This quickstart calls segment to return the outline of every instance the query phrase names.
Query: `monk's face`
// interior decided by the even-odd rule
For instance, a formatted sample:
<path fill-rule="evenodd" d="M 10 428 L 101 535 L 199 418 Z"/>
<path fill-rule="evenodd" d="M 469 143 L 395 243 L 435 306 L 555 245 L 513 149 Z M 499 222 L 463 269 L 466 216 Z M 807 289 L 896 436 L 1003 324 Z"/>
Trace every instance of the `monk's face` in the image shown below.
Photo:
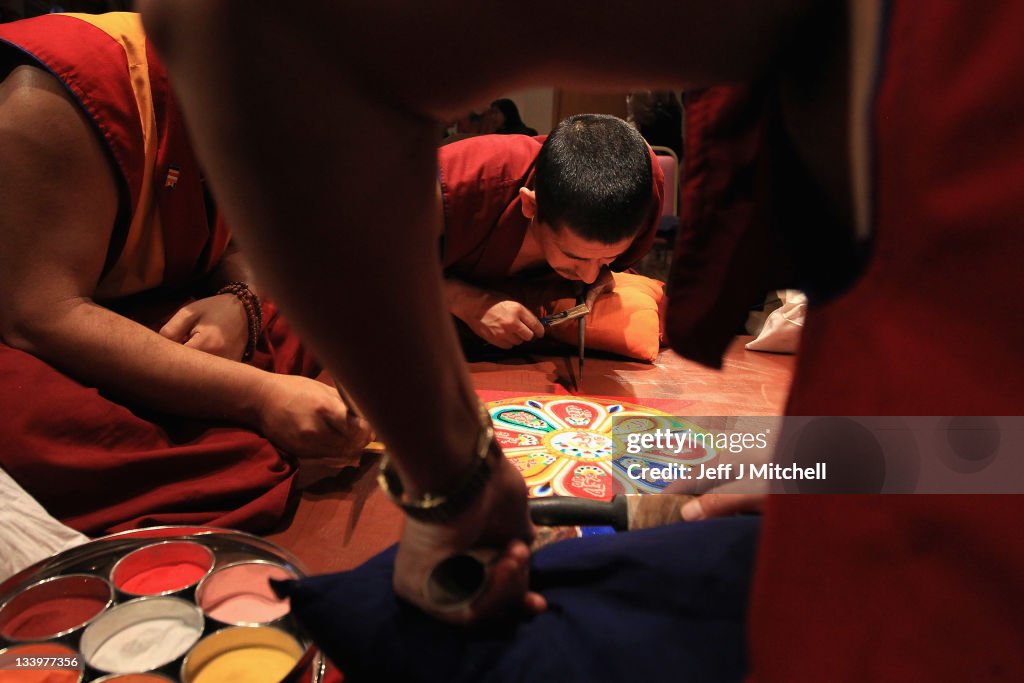
<path fill-rule="evenodd" d="M 588 240 L 580 236 L 569 226 L 554 228 L 546 224 L 534 223 L 535 236 L 541 246 L 545 259 L 553 270 L 566 279 L 581 281 L 589 285 L 596 280 L 602 267 L 610 264 L 632 245 L 633 238 L 627 238 L 619 242 L 612 244 Z"/>
<path fill-rule="evenodd" d="M 552 269 L 564 278 L 591 284 L 597 279 L 602 267 L 610 264 L 630 247 L 634 238 L 628 237 L 619 242 L 611 244 L 585 239 L 569 225 L 563 224 L 555 227 L 537 220 L 536 193 L 532 190 L 523 186 L 520 190 L 521 203 L 523 215 L 530 220 L 531 236 L 540 247 L 545 259 Z"/>

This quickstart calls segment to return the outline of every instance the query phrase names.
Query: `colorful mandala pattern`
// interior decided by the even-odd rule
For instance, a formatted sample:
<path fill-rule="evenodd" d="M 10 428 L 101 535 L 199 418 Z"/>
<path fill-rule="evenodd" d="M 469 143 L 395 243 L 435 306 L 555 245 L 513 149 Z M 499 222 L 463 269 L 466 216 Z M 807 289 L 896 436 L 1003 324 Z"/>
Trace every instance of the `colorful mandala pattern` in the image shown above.
<path fill-rule="evenodd" d="M 649 476 L 639 479 L 628 477 L 627 472 L 631 464 L 662 470 L 668 465 L 694 465 L 715 457 L 714 449 L 696 449 L 679 453 L 646 449 L 640 455 L 627 454 L 625 440 L 630 433 L 667 429 L 677 432 L 691 430 L 702 432 L 700 428 L 651 408 L 603 399 L 542 395 L 496 401 L 486 404 L 494 425 L 496 437 L 506 456 L 521 472 L 528 485 L 531 497 L 565 495 L 607 500 L 620 493 L 660 492 L 672 481 Z M 616 432 L 612 432 L 613 418 L 618 418 Z"/>

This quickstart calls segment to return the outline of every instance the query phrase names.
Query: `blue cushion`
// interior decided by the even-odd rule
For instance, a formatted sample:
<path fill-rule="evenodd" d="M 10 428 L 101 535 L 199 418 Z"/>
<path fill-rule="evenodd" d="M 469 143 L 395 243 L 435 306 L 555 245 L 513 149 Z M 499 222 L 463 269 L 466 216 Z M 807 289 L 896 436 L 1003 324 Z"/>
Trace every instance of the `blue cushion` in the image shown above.
<path fill-rule="evenodd" d="M 759 522 L 758 517 L 739 517 L 692 523 L 681 523 L 649 530 L 563 541 L 543 548 L 532 556 L 531 586 L 547 597 L 550 607 L 546 613 L 514 622 L 466 628 L 441 624 L 396 598 L 392 588 L 393 547 L 355 570 L 282 584 L 278 589 L 292 599 L 292 611 L 331 660 L 346 674 L 346 681 L 551 681 L 555 682 L 661 680 L 666 676 L 687 681 L 741 681 L 746 670 L 745 614 Z"/>

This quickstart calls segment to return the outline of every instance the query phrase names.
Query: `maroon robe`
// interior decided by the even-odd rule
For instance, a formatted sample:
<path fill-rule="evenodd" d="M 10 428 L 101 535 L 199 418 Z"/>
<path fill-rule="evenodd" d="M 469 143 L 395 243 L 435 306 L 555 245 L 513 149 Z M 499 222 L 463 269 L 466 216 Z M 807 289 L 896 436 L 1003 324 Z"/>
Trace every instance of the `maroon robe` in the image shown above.
<path fill-rule="evenodd" d="M 294 470 L 292 462 L 260 435 L 236 426 L 186 419 L 123 405 L 28 354 L 0 343 L 0 465 L 59 520 L 93 535 L 153 524 L 203 524 L 259 530 L 271 527 L 284 512 Z M 150 50 L 133 16 L 112 15 L 90 18 L 56 14 L 0 26 L 0 60 L 4 63 L 33 63 L 58 77 L 94 124 L 98 137 L 111 155 L 119 189 L 120 207 L 102 280 L 115 295 L 103 304 L 155 329 L 191 297 L 205 295 L 198 286 L 218 263 L 230 236 L 223 224 L 207 218 L 199 169 L 160 62 Z M 252 364 L 267 370 L 312 375 L 319 371 L 270 303 L 265 308 L 265 327 Z M 129 233 L 148 227 L 133 219 L 148 199 L 154 199 L 162 230 L 155 233 L 164 261 L 134 281 L 119 274 L 132 271 Z M 150 140 L 154 168 L 148 168 L 137 91 L 142 75 L 147 79 L 155 123 Z M 130 78 L 128 53 L 136 60 L 146 58 L 149 70 Z"/>
<path fill-rule="evenodd" d="M 531 137 L 519 135 L 486 135 L 469 138 L 439 148 L 439 172 L 444 210 L 445 231 L 443 245 L 443 263 L 446 274 L 473 281 L 505 277 L 523 244 L 529 222 L 522 212 L 522 202 L 519 192 L 522 187 L 533 187 L 536 159 L 546 136 Z M 652 171 L 651 210 L 644 225 L 627 250 L 612 265 L 613 270 L 622 270 L 629 267 L 649 251 L 654 241 L 662 204 L 663 174 L 651 151 Z"/>
<path fill-rule="evenodd" d="M 858 258 L 834 257 L 800 253 L 831 222 L 811 194 L 789 191 L 777 184 L 800 175 L 773 119 L 771 98 L 756 87 L 715 89 L 688 103 L 684 224 L 670 294 L 669 330 L 673 345 L 683 354 L 714 365 L 744 310 L 745 297 L 763 285 L 782 285 L 763 266 L 780 237 L 766 228 L 785 225 L 801 234 L 786 254 L 812 295 L 787 412 L 796 415 L 1019 415 L 1024 407 L 1024 314 L 1019 293 L 1024 242 L 1021 180 L 1024 176 L 1024 42 L 1020 38 L 1024 6 L 1009 2 L 981 11 L 969 2 L 910 3 L 888 2 L 879 75 L 871 108 L 872 241 Z M 1024 534 L 1021 496 L 785 496 L 773 497 L 765 514 L 751 609 L 752 681 L 1024 680 Z M 938 458 L 936 443 L 921 444 L 923 457 Z M 852 276 L 843 284 L 829 269 Z M 998 457 L 1021 457 L 1005 450 Z"/>

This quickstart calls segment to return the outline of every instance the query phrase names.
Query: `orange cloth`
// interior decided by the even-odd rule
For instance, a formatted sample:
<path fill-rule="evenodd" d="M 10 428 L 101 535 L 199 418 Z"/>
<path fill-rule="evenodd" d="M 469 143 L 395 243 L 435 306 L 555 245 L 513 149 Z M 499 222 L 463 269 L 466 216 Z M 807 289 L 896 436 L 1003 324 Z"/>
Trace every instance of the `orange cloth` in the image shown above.
<path fill-rule="evenodd" d="M 663 282 L 640 275 L 629 273 L 613 273 L 615 284 L 614 290 L 598 298 L 591 313 L 586 318 L 586 348 L 603 351 L 653 363 L 660 351 L 661 329 L 659 308 L 664 299 Z M 576 305 L 571 282 L 550 280 L 530 283 L 511 280 L 496 287 L 522 303 L 541 317 L 563 311 Z M 577 344 L 577 322 L 570 322 L 548 327 L 545 338 L 574 346 Z"/>

